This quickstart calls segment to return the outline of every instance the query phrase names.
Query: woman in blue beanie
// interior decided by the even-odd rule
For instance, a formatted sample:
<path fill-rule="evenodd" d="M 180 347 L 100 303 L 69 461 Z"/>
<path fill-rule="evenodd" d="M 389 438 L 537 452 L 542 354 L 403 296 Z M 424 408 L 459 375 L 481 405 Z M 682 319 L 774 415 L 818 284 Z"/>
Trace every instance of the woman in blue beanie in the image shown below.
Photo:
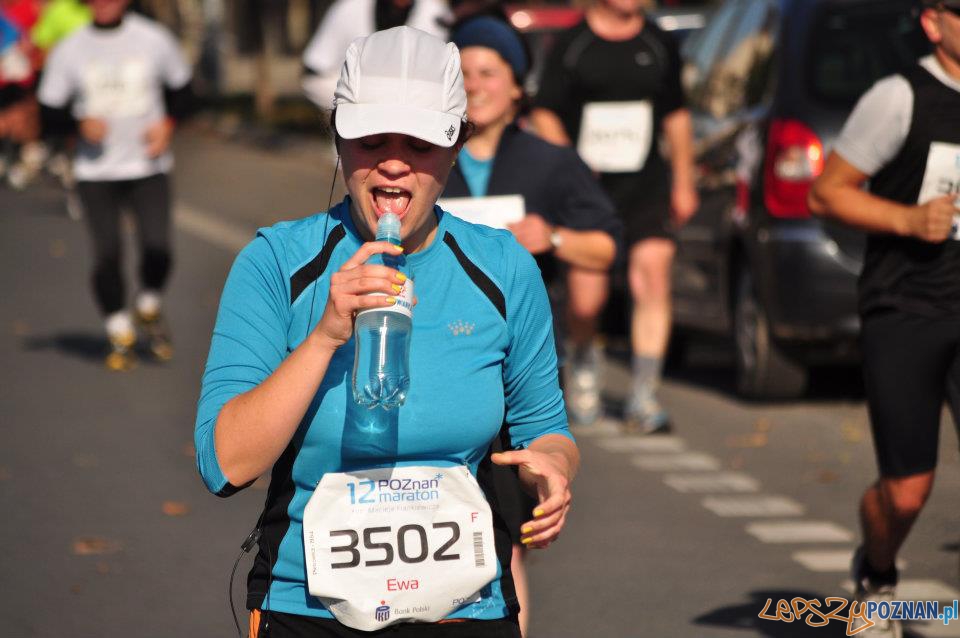
<path fill-rule="evenodd" d="M 443 198 L 464 197 L 522 196 L 525 215 L 519 221 L 505 225 L 536 259 L 552 299 L 555 317 L 562 317 L 565 307 L 577 312 L 579 291 L 565 290 L 563 273 L 571 266 L 605 272 L 613 263 L 622 226 L 612 204 L 588 168 L 572 149 L 552 145 L 521 129 L 517 120 L 527 101 L 522 84 L 529 67 L 529 60 L 521 38 L 508 24 L 487 15 L 464 21 L 451 35 L 459 48 L 467 97 L 467 117 L 477 128 L 458 156 L 457 165 L 451 172 Z M 519 491 L 519 483 L 509 469 L 493 468 L 498 497 L 514 543 L 512 567 L 521 607 L 520 626 L 525 635 L 529 616 L 520 527 L 535 504 Z M 497 225 L 496 219 L 476 221 Z M 456 206 L 444 207 L 456 214 Z"/>

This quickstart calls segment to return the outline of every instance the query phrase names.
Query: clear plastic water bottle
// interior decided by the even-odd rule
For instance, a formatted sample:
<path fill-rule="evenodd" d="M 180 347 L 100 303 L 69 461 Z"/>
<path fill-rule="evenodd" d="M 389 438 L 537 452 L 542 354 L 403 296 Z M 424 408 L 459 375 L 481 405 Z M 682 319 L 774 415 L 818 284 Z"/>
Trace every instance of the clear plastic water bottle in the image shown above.
<path fill-rule="evenodd" d="M 397 303 L 392 306 L 364 310 L 358 313 L 355 323 L 355 358 L 352 379 L 354 401 L 360 405 L 370 409 L 379 407 L 389 411 L 403 405 L 409 389 L 409 356 L 412 321 L 413 282 L 409 278 L 404 282 L 402 292 L 396 295 Z M 395 214 L 387 213 L 379 220 L 376 239 L 400 245 L 400 220 Z M 404 256 L 380 254 L 370 259 L 367 263 L 380 263 L 402 271 L 406 265 Z"/>

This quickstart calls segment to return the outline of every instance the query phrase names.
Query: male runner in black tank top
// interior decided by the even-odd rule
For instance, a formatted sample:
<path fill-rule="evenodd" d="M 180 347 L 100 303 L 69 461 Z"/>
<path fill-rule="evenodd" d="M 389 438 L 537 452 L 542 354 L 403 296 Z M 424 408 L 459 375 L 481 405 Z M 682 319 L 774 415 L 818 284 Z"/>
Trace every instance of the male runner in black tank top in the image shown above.
<path fill-rule="evenodd" d="M 956 227 L 960 201 L 960 0 L 924 1 L 921 23 L 936 51 L 908 71 L 879 81 L 859 102 L 808 198 L 812 212 L 832 216 L 869 232 L 865 260 L 858 288 L 865 384 L 881 478 L 865 492 L 860 507 L 864 540 L 854 559 L 854 576 L 859 600 L 891 598 L 897 580 L 896 555 L 931 491 L 936 466 L 941 407 L 947 398 L 957 420 L 960 410 L 960 235 Z M 869 635 L 901 635 L 896 622 L 878 622 Z M 869 190 L 860 189 L 869 179 Z"/>

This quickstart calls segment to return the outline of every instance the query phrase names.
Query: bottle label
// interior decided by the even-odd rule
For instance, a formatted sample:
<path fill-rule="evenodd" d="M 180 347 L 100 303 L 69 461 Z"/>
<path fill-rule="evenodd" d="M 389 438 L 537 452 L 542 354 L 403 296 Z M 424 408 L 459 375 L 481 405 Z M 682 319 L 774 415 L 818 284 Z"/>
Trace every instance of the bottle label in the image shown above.
<path fill-rule="evenodd" d="M 413 280 L 408 278 L 404 283 L 401 292 L 395 295 L 397 300 L 395 304 L 389 306 L 366 309 L 358 313 L 358 316 L 372 311 L 381 312 L 385 311 L 398 313 L 406 316 L 412 318 L 414 291 L 414 284 Z M 369 293 L 374 296 L 389 296 L 383 293 Z"/>

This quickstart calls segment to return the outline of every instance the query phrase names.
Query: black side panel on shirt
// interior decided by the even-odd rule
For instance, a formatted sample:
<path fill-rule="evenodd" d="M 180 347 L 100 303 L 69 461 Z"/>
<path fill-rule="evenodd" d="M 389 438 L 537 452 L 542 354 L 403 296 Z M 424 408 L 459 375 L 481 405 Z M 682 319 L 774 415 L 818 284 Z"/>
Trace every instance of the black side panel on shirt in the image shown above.
<path fill-rule="evenodd" d="M 862 315 L 885 309 L 895 309 L 933 318 L 957 317 L 960 313 L 960 241 L 950 239 L 938 244 L 886 234 L 872 234 L 868 238 L 864 265 L 859 283 L 859 306 Z M 870 189 L 873 194 L 908 205 L 917 204 L 926 171 L 932 143 L 955 145 L 955 154 L 960 158 L 960 93 L 941 82 L 918 64 L 904 75 L 912 87 L 914 99 L 913 113 L 909 131 L 900 153 L 871 179 Z M 957 185 L 945 184 L 941 194 L 956 193 Z"/>
<path fill-rule="evenodd" d="M 270 580 L 270 573 L 278 557 L 280 544 L 288 530 L 290 521 L 287 512 L 295 491 L 295 487 L 292 475 L 293 464 L 299 451 L 301 441 L 300 437 L 295 437 L 275 464 L 271 474 L 271 479 L 263 511 L 261 529 L 262 533 L 257 554 L 248 576 L 247 585 L 247 609 L 263 609 Z"/>
<path fill-rule="evenodd" d="M 496 447 L 492 446 L 478 467 L 477 480 L 491 508 L 493 519 L 495 550 L 503 572 L 500 579 L 501 590 L 505 602 L 512 615 L 519 613 L 519 604 L 511 571 L 512 541 L 507 521 L 500 503 L 493 473 L 504 468 L 493 465 L 490 456 Z M 508 425 L 504 424 L 497 439 L 496 449 L 502 448 L 500 441 L 510 440 L 506 432 Z"/>
<path fill-rule="evenodd" d="M 320 252 L 309 262 L 302 267 L 291 277 L 290 287 L 291 306 L 303 291 L 323 274 L 328 264 L 333 251 L 336 246 L 346 233 L 345 229 L 342 224 L 338 224 L 329 234 Z"/>
<path fill-rule="evenodd" d="M 196 99 L 190 81 L 183 86 L 175 89 L 174 88 L 164 87 L 164 102 L 167 115 L 177 121 L 181 121 L 192 115 L 196 107 Z"/>
<path fill-rule="evenodd" d="M 474 263 L 467 258 L 453 236 L 447 231 L 444 236 L 444 242 L 451 250 L 466 273 L 474 283 L 488 298 L 506 322 L 506 312 L 505 299 L 502 292 L 487 275 L 480 270 Z"/>

